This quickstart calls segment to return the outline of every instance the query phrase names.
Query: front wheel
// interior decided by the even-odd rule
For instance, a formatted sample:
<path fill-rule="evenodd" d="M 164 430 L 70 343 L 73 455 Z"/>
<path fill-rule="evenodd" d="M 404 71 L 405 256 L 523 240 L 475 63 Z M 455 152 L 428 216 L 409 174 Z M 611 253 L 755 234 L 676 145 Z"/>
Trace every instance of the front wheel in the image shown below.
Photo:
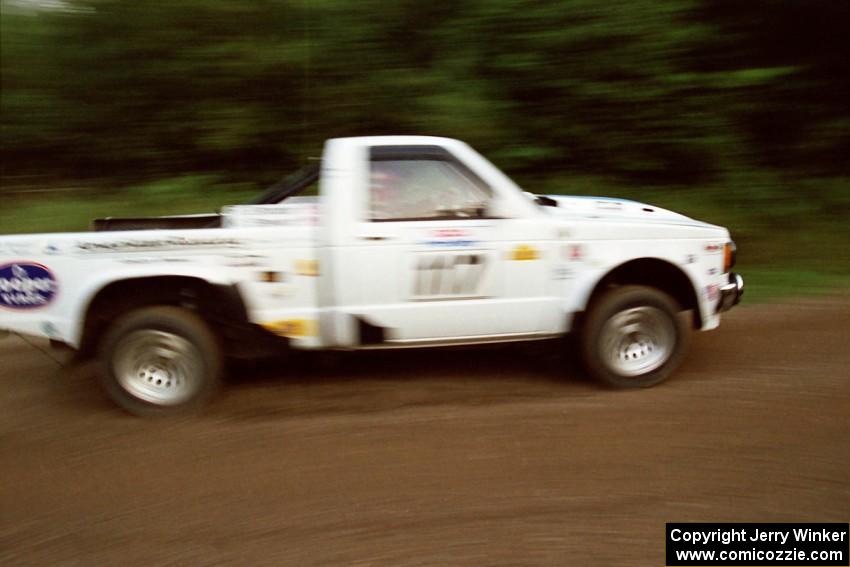
<path fill-rule="evenodd" d="M 208 399 L 218 386 L 223 370 L 222 354 L 216 337 L 198 315 L 186 309 L 168 306 L 157 306 L 139 309 L 124 316 L 107 331 L 101 343 L 99 355 L 101 366 L 100 374 L 101 382 L 109 396 L 124 409 L 137 415 L 171 415 L 198 408 Z"/>
<path fill-rule="evenodd" d="M 670 296 L 658 290 L 642 286 L 625 286 L 609 290 L 591 306 L 580 337 L 583 364 L 590 375 L 608 385 L 628 388 L 652 386 L 664 380 L 677 368 L 685 354 L 688 336 L 688 329 L 679 316 L 679 306 Z"/>

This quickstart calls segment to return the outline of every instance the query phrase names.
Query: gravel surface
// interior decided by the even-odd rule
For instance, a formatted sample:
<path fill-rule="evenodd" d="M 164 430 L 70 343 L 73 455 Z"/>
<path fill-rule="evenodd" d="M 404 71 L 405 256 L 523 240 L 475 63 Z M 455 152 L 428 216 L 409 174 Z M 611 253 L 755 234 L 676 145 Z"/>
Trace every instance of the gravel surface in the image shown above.
<path fill-rule="evenodd" d="M 608 391 L 580 378 L 573 359 L 554 361 L 529 348 L 359 354 L 274 361 L 238 369 L 221 395 L 200 416 L 150 421 L 126 415 L 107 400 L 93 379 L 91 365 L 60 364 L 66 356 L 12 336 L 0 342 L 0 564 L 139 565 L 664 565 L 664 523 L 692 521 L 849 521 L 850 508 L 850 297 L 738 308 L 727 315 L 718 331 L 694 334 L 686 364 L 668 383 L 643 391 Z"/>

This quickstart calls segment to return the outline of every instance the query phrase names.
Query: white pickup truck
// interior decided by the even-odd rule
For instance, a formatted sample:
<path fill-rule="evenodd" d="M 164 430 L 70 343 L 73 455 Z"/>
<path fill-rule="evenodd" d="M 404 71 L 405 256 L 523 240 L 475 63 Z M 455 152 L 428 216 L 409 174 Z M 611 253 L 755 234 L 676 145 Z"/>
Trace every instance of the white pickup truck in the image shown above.
<path fill-rule="evenodd" d="M 640 387 L 656 384 L 668 376 L 682 359 L 690 328 L 708 330 L 719 326 L 720 314 L 738 302 L 744 288 L 741 277 L 732 272 L 736 250 L 727 230 L 646 204 L 621 199 L 531 195 L 523 191 L 491 163 L 461 141 L 435 137 L 391 136 L 329 139 L 321 161 L 271 188 L 252 204 L 225 207 L 220 214 L 146 219 L 103 219 L 95 222 L 94 232 L 0 236 L 0 330 L 48 338 L 100 359 L 102 383 L 114 401 L 135 414 L 167 414 L 195 407 L 210 396 L 222 376 L 225 357 L 251 355 L 277 349 L 359 349 L 429 347 L 546 339 L 576 331 L 582 360 L 590 374 L 611 386 Z M 318 183 L 318 197 L 298 196 Z"/>

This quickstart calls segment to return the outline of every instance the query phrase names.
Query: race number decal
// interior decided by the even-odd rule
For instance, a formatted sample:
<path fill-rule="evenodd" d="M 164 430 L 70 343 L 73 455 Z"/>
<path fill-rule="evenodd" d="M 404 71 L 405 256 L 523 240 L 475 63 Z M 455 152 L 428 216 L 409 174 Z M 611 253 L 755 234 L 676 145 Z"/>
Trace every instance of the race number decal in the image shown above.
<path fill-rule="evenodd" d="M 488 265 L 488 256 L 482 252 L 467 251 L 450 253 L 425 253 L 417 255 L 414 260 L 414 271 L 412 295 L 412 299 L 420 300 L 427 299 L 440 299 L 470 297 L 480 297 L 482 280 Z"/>

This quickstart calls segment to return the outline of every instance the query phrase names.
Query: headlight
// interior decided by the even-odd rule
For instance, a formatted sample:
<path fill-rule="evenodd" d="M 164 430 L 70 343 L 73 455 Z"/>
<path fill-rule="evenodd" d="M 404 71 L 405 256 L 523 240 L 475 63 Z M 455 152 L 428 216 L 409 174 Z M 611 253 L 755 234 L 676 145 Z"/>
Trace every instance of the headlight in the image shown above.
<path fill-rule="evenodd" d="M 733 240 L 724 245 L 724 266 L 723 273 L 729 272 L 736 262 L 737 250 L 736 246 Z"/>

